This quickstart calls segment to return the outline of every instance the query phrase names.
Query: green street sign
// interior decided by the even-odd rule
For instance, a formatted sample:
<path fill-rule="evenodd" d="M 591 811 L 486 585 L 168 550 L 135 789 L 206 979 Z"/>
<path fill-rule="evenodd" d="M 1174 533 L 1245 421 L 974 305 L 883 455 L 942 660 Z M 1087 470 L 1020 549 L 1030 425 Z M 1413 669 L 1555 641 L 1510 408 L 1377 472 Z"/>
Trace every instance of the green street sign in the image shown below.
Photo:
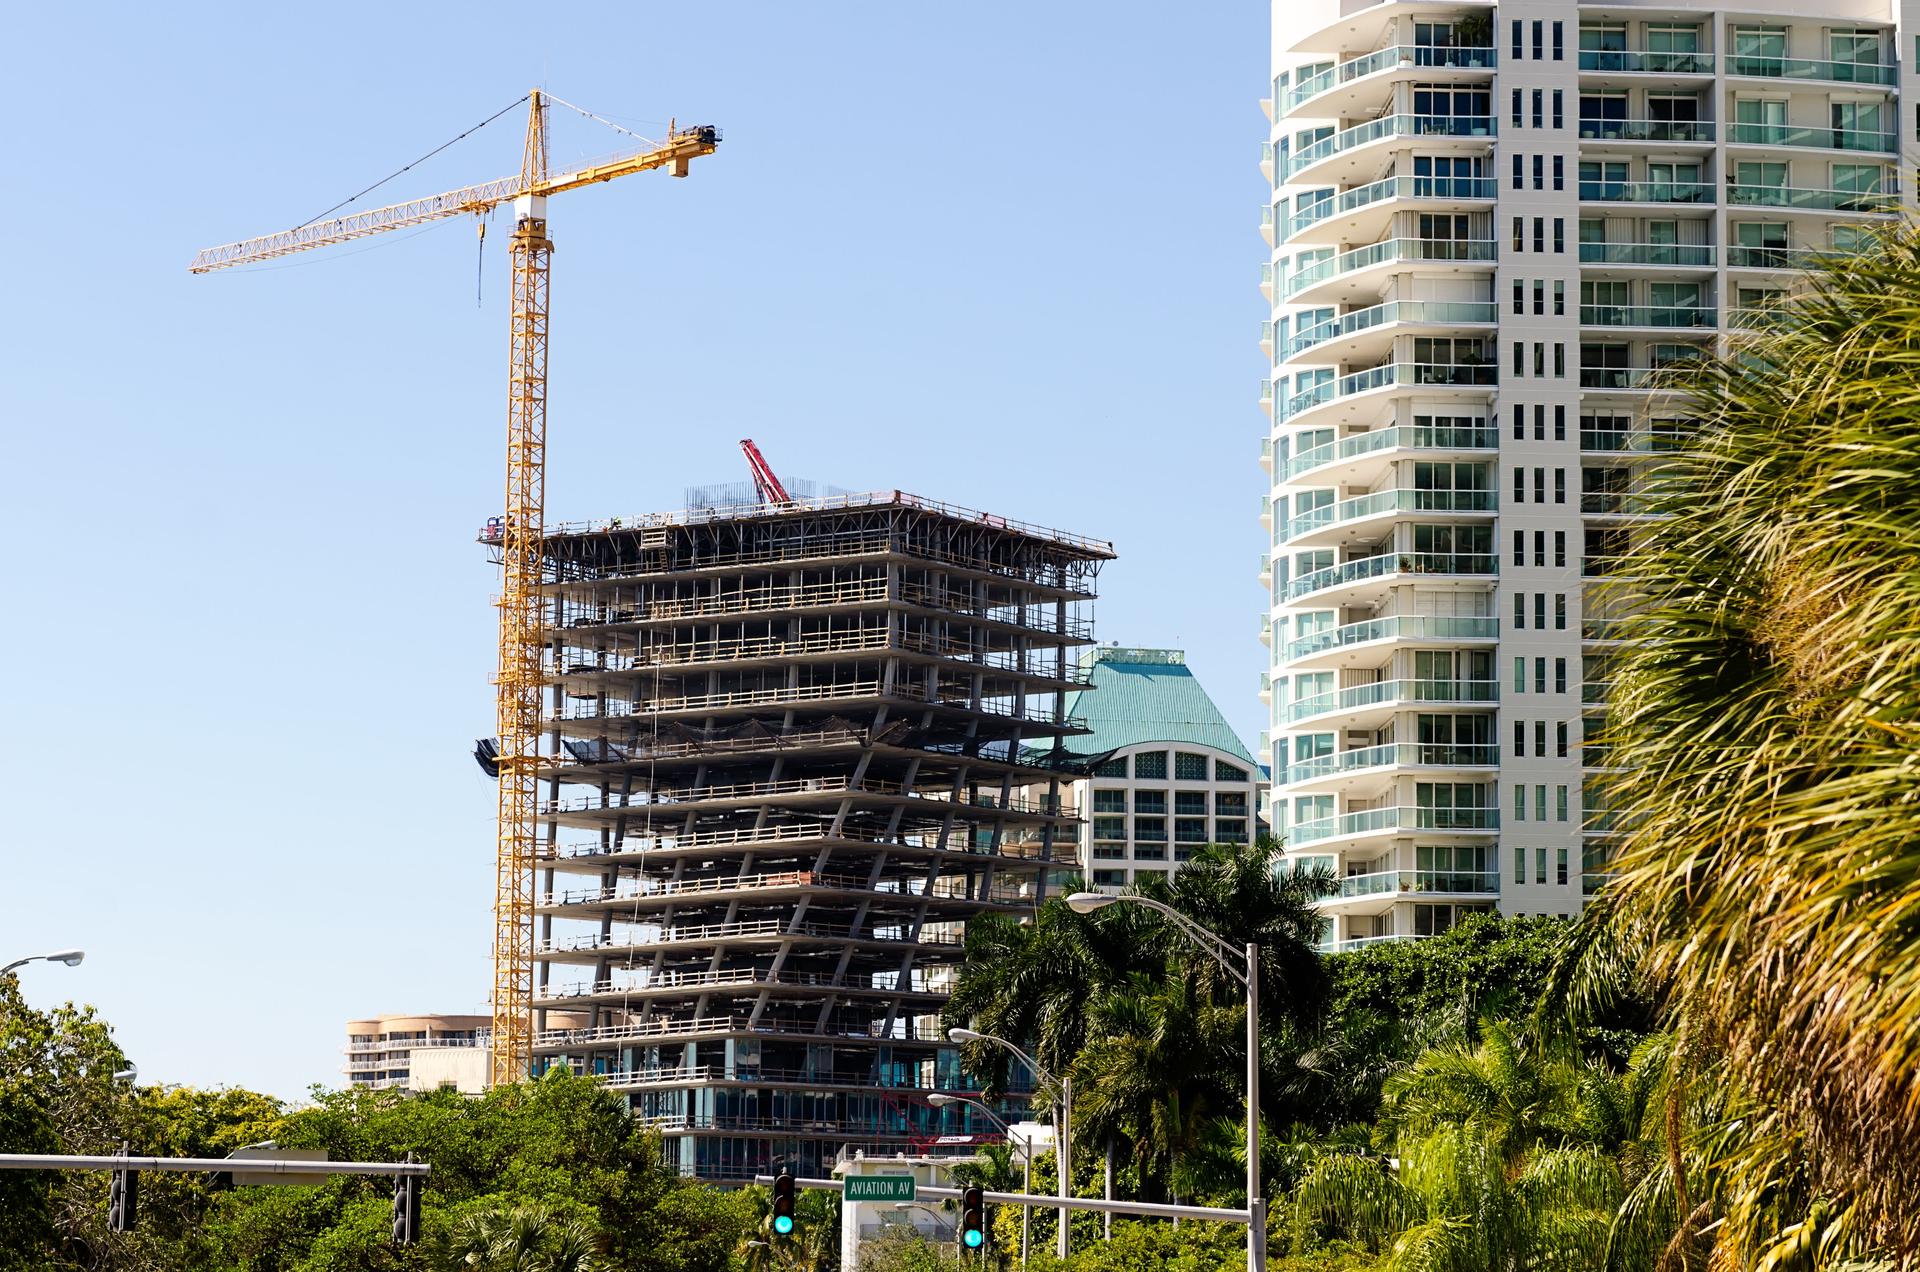
<path fill-rule="evenodd" d="M 892 1202 L 914 1201 L 916 1196 L 916 1179 L 911 1175 L 882 1175 L 870 1176 L 850 1175 L 845 1179 L 844 1200 L 851 1202 L 869 1201 Z"/>

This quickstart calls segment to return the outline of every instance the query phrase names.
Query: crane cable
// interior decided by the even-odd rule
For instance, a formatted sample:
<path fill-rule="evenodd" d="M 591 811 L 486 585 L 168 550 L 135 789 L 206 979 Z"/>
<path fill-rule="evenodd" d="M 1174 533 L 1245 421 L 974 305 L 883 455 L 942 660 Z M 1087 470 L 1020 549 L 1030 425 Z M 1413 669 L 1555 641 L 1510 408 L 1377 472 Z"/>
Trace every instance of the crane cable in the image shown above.
<path fill-rule="evenodd" d="M 293 228 L 300 229 L 312 224 L 351 204 L 360 198 L 438 154 L 504 115 L 530 99 L 531 94 L 524 94 L 513 102 L 482 121 L 359 192 Z"/>

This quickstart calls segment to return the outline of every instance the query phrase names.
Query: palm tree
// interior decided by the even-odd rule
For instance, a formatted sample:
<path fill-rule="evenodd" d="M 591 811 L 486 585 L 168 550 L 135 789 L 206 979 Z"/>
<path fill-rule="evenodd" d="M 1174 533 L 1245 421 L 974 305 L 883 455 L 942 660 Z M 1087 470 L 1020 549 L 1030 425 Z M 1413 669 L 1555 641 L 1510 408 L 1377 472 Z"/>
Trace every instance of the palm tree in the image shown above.
<path fill-rule="evenodd" d="M 599 1236 L 579 1219 L 563 1219 L 543 1203 L 532 1202 L 518 1205 L 497 1205 L 463 1214 L 436 1245 L 435 1262 L 449 1272 L 593 1272 L 598 1266 Z"/>
<path fill-rule="evenodd" d="M 1599 792 L 1620 840 L 1610 901 L 1640 977 L 1669 991 L 1682 1067 L 1701 1072 L 1724 1056 L 1720 1078 L 1752 1094 L 1735 1157 L 1753 1170 L 1716 1195 L 1716 1259 L 1762 1258 L 1784 1240 L 1822 1259 L 1878 1249 L 1911 1266 L 1920 1255 L 1920 920 L 1920 503 L 1920 240 L 1905 229 L 1812 275 L 1810 292 L 1688 380 L 1698 433 L 1658 474 L 1646 523 L 1623 562 L 1627 605 L 1605 737 L 1616 772 Z M 1746 1202 L 1791 1195 L 1825 1198 L 1797 1218 Z"/>

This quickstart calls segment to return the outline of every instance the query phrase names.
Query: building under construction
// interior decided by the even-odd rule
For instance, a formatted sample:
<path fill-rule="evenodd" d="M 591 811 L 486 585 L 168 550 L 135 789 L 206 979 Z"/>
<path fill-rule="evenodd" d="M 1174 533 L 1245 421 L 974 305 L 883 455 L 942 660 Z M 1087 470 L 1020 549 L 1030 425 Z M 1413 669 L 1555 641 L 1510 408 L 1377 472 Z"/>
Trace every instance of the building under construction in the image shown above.
<path fill-rule="evenodd" d="M 963 1106 L 930 1107 L 928 1093 L 974 1091 L 938 1021 L 970 915 L 1035 906 L 1052 876 L 1076 867 L 1077 810 L 1065 804 L 1063 769 L 1083 725 L 1066 715 L 1064 694 L 1088 685 L 1075 653 L 1093 640 L 1090 605 L 1110 544 L 893 492 L 715 508 L 549 529 L 546 537 L 549 704 L 537 909 L 534 1070 L 564 1061 L 630 1093 L 636 1113 L 660 1127 L 683 1174 L 741 1180 L 780 1162 L 820 1176 L 841 1151 L 920 1152 L 992 1138 Z"/>

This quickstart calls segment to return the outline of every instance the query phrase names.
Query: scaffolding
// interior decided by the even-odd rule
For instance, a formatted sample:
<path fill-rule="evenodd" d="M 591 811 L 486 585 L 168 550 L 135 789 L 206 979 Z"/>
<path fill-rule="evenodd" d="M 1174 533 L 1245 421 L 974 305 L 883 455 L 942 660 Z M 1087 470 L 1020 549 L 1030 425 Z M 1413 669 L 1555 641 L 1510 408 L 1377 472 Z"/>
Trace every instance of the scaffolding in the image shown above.
<path fill-rule="evenodd" d="M 1065 695 L 1088 687 L 1078 650 L 1091 643 L 1094 584 L 1112 545 L 894 491 L 661 514 L 550 528 L 545 538 L 546 691 L 535 893 L 534 1070 L 561 1063 L 605 1076 L 661 1134 L 682 1172 L 720 1181 L 748 1179 L 776 1165 L 822 1174 L 842 1152 L 894 1153 L 943 1141 L 959 1152 L 991 1133 L 965 1106 L 930 1107 L 928 1093 L 979 1095 L 938 1024 L 968 917 L 1033 908 L 1055 878 L 1076 870 L 1077 811 L 1065 804 L 1067 741 L 1086 730 L 1065 712 Z"/>

